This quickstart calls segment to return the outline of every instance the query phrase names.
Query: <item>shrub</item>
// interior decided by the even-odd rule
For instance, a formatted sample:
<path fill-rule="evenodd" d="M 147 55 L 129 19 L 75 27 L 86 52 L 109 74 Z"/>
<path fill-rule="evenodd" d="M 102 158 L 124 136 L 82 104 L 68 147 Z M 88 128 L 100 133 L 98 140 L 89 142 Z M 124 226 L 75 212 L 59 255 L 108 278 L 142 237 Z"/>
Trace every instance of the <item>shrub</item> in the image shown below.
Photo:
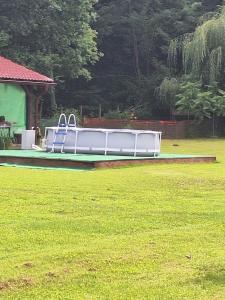
<path fill-rule="evenodd" d="M 0 150 L 5 150 L 9 149 L 10 146 L 12 142 L 12 138 L 7 134 L 4 133 L 0 131 Z"/>
<path fill-rule="evenodd" d="M 132 113 L 133 112 L 127 111 L 122 111 L 124 112 L 117 110 L 111 110 L 104 114 L 104 118 L 109 119 L 114 119 L 127 120 L 131 119 Z"/>
<path fill-rule="evenodd" d="M 78 126 L 80 123 L 80 115 L 78 111 L 76 109 L 72 108 L 68 108 L 64 109 L 65 108 L 59 108 L 54 114 L 53 116 L 49 118 L 45 118 L 41 119 L 41 131 L 43 135 L 45 128 L 46 127 L 50 127 L 57 126 L 60 114 L 63 113 L 65 113 L 68 118 L 69 114 L 75 114 L 77 123 Z"/>

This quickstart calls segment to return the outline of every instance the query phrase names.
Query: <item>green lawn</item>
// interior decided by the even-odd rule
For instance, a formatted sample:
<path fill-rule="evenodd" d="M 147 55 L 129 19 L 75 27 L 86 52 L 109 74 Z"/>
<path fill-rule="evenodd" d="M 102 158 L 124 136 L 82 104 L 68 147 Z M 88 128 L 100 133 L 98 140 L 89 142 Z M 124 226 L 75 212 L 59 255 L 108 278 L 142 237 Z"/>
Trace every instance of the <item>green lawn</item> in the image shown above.
<path fill-rule="evenodd" d="M 172 299 L 209 299 L 216 300 L 225 299 L 225 140 L 188 140 L 186 141 L 165 141 L 163 147 L 164 152 L 194 154 L 217 154 L 218 163 L 208 164 L 154 165 L 94 171 L 66 171 L 38 170 L 0 167 L 0 228 L 1 232 L 0 247 L 0 299 L 63 299 L 90 299 Z"/>

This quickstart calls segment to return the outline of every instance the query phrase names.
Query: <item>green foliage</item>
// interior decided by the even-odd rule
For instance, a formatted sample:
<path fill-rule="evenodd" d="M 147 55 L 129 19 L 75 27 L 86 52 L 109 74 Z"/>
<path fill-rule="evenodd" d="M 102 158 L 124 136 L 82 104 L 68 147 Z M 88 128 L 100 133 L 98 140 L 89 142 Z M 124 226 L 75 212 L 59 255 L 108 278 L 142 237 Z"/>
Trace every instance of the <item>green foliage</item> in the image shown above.
<path fill-rule="evenodd" d="M 5 47 L 6 47 L 9 41 L 9 36 L 6 32 L 2 31 L 0 31 L 0 48 Z"/>
<path fill-rule="evenodd" d="M 81 124 L 81 120 L 80 115 L 78 110 L 74 108 L 64 108 L 59 106 L 50 117 L 46 118 L 42 118 L 41 121 L 41 129 L 42 135 L 44 135 L 45 129 L 45 127 L 48 127 L 57 126 L 60 114 L 62 113 L 66 114 L 67 118 L 68 118 L 70 114 L 74 114 L 76 117 L 77 126 L 79 126 Z"/>
<path fill-rule="evenodd" d="M 189 73 L 192 80 L 189 82 L 184 77 L 184 81 L 180 86 L 180 91 L 176 98 L 178 110 L 182 110 L 191 113 L 196 119 L 201 120 L 205 118 L 211 118 L 225 116 L 225 92 L 224 77 L 225 55 L 225 5 L 216 13 L 206 17 L 193 33 L 186 34 L 171 41 L 169 49 L 169 60 L 170 66 L 176 70 L 181 69 L 182 64 L 183 71 L 187 74 Z"/>
<path fill-rule="evenodd" d="M 96 7 L 97 14 L 99 15 L 96 25 L 96 29 L 98 32 L 98 41 L 99 47 L 104 54 L 104 56 L 98 64 L 93 68 L 93 80 L 85 84 L 84 82 L 78 83 L 78 88 L 71 98 L 80 103 L 89 104 L 100 103 L 110 110 L 115 110 L 119 104 L 121 110 L 125 110 L 131 106 L 142 105 L 142 110 L 138 115 L 144 115 L 149 118 L 163 109 L 168 111 L 168 105 L 159 101 L 155 91 L 156 87 L 159 86 L 164 77 L 169 76 L 169 70 L 167 66 L 167 52 L 170 40 L 183 33 L 193 30 L 198 21 L 197 18 L 202 13 L 200 4 L 194 5 L 196 1 L 172 0 L 142 0 L 136 1 L 132 0 L 128 1 L 115 0 L 115 1 L 100 0 Z M 68 89 L 72 89 L 72 84 Z"/>
<path fill-rule="evenodd" d="M 213 17 L 205 21 L 197 27 L 194 33 L 184 35 L 172 41 L 169 48 L 169 61 L 172 66 L 176 65 L 179 61 L 180 54 L 182 56 L 183 68 L 186 73 L 191 73 L 201 79 L 204 85 L 216 82 L 220 83 L 223 77 L 223 68 L 225 64 L 225 6 L 220 13 L 215 13 Z"/>
<path fill-rule="evenodd" d="M 66 80 L 81 77 L 90 78 L 90 73 L 87 66 L 95 63 L 99 58 L 100 54 L 97 49 L 96 44 L 96 31 L 91 28 L 91 24 L 95 19 L 95 14 L 93 8 L 95 1 L 91 0 L 76 1 L 70 0 L 13 0 L 15 1 L 2 0 L 0 7 L 0 54 L 27 65 L 55 79 L 59 84 Z M 54 103 L 54 93 L 51 93 L 51 99 Z"/>
<path fill-rule="evenodd" d="M 0 129 L 0 150 L 5 150 L 9 149 L 9 148 L 12 143 L 12 139 L 8 134 L 4 132 L 4 129 Z"/>
<path fill-rule="evenodd" d="M 112 110 L 108 111 L 108 112 L 104 114 L 104 117 L 108 119 L 126 119 L 126 120 L 131 118 L 132 114 L 130 111 L 122 111 L 124 112 L 117 110 Z"/>
<path fill-rule="evenodd" d="M 171 111 L 173 111 L 175 107 L 176 99 L 175 97 L 178 91 L 179 85 L 179 84 L 176 78 L 168 78 L 166 77 L 162 82 L 160 86 L 157 90 L 157 91 L 162 102 L 163 103 L 168 105 Z"/>
<path fill-rule="evenodd" d="M 0 27 L 3 34 L 9 37 L 7 45 L 1 48 L 1 53 L 17 60 L 28 64 L 44 72 L 48 75 L 56 78 L 75 77 L 82 76 L 89 77 L 89 73 L 86 67 L 88 63 L 95 63 L 98 59 L 98 52 L 96 46 L 96 32 L 90 28 L 90 23 L 94 20 L 95 16 L 93 9 L 94 0 L 88 0 L 75 2 L 71 0 L 61 1 L 63 0 L 31 0 L 29 1 L 19 0 L 12 1 L 2 1 L 0 9 Z"/>
<path fill-rule="evenodd" d="M 194 116 L 197 120 L 201 121 L 205 118 L 211 118 L 217 116 L 225 116 L 225 92 L 221 90 L 218 90 L 214 87 L 208 86 L 207 90 L 202 89 L 201 83 L 195 82 L 195 83 L 186 81 L 188 82 L 181 83 L 179 88 L 179 92 L 176 97 L 176 104 L 178 111 L 181 111 L 189 113 Z"/>
<path fill-rule="evenodd" d="M 211 1 L 207 0 L 200 1 L 196 0 L 117 0 L 113 1 L 103 0 L 85 0 L 81 1 L 67 0 L 16 0 L 12 1 L 2 0 L 0 7 L 0 54 L 25 64 L 55 79 L 58 83 L 55 91 L 58 103 L 66 107 L 77 107 L 81 105 L 97 106 L 102 104 L 103 112 L 108 110 L 115 111 L 119 104 L 121 110 L 125 111 L 130 107 L 138 107 L 138 114 L 149 118 L 163 113 L 168 115 L 171 108 L 173 99 L 162 102 L 154 92 L 165 77 L 171 77 L 167 63 L 167 55 L 170 41 L 181 35 L 192 32 L 199 22 L 201 16 L 206 12 L 208 19 L 217 6 L 222 4 L 220 0 Z M 205 78 L 210 74 L 211 81 L 218 78 L 218 69 L 223 70 L 222 48 L 216 47 L 211 52 L 209 59 L 211 68 L 210 72 L 205 72 Z M 54 89 L 50 90 L 51 107 L 55 107 Z M 176 59 L 177 73 L 181 72 L 181 61 Z M 182 54 L 178 50 L 171 56 L 174 64 L 176 55 Z M 186 68 L 190 71 L 190 62 Z M 192 65 L 198 68 L 198 63 Z M 196 53 L 201 51 L 199 47 Z M 188 59 L 187 53 L 184 59 Z M 202 43 L 201 38 L 198 44 Z M 100 52 L 104 53 L 103 58 Z M 173 47 L 177 49 L 175 43 Z M 100 62 L 96 64 L 100 57 Z"/>

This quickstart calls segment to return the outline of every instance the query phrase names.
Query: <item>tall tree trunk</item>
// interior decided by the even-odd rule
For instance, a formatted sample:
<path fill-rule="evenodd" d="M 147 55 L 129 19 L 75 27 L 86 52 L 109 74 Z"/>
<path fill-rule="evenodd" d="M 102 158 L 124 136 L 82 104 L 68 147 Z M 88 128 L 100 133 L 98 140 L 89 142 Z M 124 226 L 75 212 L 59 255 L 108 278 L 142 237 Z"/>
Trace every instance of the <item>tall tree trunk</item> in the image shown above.
<path fill-rule="evenodd" d="M 131 34 L 133 47 L 134 59 L 135 65 L 135 69 L 136 75 L 139 81 L 141 80 L 141 73 L 139 57 L 139 51 L 138 47 L 137 36 L 134 25 L 132 23 L 131 25 Z M 129 0 L 128 4 L 129 8 L 129 16 L 131 16 L 131 0 Z"/>
<path fill-rule="evenodd" d="M 213 112 L 212 117 L 212 137 L 215 137 L 215 115 Z"/>
<path fill-rule="evenodd" d="M 57 110 L 57 106 L 55 94 L 55 87 L 53 86 L 51 86 L 49 90 L 50 95 L 51 111 L 53 113 Z M 52 68 L 50 71 L 50 75 L 53 80 L 54 78 L 54 76 Z"/>
<path fill-rule="evenodd" d="M 134 26 L 132 29 L 133 43 L 134 56 L 135 60 L 135 65 L 137 77 L 140 82 L 141 79 L 140 63 L 139 61 L 139 52 L 138 47 L 137 38 Z"/>

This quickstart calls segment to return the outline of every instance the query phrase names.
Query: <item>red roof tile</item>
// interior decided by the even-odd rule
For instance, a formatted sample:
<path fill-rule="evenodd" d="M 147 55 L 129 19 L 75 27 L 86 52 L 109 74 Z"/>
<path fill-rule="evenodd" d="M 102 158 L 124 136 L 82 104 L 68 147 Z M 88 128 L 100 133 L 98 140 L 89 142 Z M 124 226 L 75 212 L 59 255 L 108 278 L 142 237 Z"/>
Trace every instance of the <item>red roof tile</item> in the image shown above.
<path fill-rule="evenodd" d="M 51 79 L 41 74 L 34 71 L 23 66 L 13 62 L 10 60 L 0 56 L 0 79 L 7 80 L 29 81 L 34 82 L 39 82 L 52 83 L 55 82 Z"/>

